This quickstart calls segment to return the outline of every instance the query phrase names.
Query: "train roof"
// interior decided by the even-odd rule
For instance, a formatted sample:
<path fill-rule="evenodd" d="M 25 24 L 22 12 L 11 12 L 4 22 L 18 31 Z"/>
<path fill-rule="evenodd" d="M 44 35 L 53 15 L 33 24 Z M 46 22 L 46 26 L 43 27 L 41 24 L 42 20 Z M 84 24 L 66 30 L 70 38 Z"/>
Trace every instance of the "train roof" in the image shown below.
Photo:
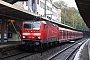
<path fill-rule="evenodd" d="M 59 27 L 59 30 L 64 30 L 71 31 L 75 31 L 70 29 Z"/>
<path fill-rule="evenodd" d="M 70 29 L 59 27 L 59 30 L 71 31 L 72 32 L 78 33 L 82 33 L 83 32 L 77 31 Z"/>

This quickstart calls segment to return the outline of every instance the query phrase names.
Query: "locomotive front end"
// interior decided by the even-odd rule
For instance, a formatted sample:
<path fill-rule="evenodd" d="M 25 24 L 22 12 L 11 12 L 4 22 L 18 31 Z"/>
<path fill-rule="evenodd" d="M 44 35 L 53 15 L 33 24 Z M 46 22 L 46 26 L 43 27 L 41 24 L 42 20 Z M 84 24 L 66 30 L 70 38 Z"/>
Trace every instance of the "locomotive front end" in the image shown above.
<path fill-rule="evenodd" d="M 40 44 L 41 36 L 40 28 L 41 24 L 40 21 L 34 21 L 36 22 L 28 21 L 24 21 L 22 24 L 22 34 L 21 38 L 22 40 L 22 44 L 35 45 L 39 45 Z"/>

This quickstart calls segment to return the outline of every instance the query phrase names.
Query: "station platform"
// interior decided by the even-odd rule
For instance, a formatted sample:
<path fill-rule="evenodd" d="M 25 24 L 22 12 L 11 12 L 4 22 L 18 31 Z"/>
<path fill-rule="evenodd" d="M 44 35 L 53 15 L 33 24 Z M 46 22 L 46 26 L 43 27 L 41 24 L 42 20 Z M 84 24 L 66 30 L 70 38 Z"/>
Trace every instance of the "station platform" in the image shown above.
<path fill-rule="evenodd" d="M 74 60 L 90 60 L 90 38 L 88 38 L 86 42 L 80 47 L 78 52 L 76 54 Z"/>
<path fill-rule="evenodd" d="M 0 42 L 0 50 L 2 48 L 14 46 L 19 45 L 22 43 L 19 41 L 9 41 L 9 42 L 1 44 Z"/>

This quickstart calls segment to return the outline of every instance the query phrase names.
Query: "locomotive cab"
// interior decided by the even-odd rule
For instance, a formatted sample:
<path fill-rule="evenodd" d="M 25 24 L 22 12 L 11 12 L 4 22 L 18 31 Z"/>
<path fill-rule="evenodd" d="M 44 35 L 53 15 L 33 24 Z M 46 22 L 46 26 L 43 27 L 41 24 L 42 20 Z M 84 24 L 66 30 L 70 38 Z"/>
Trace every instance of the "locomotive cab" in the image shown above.
<path fill-rule="evenodd" d="M 29 44 L 34 43 L 33 40 L 37 42 L 34 44 L 39 44 L 39 42 L 38 42 L 41 38 L 41 32 L 40 34 L 41 25 L 40 21 L 34 21 L 36 22 L 29 21 L 26 21 L 22 22 L 22 33 L 21 38 L 23 42 L 28 43 L 29 41 Z"/>

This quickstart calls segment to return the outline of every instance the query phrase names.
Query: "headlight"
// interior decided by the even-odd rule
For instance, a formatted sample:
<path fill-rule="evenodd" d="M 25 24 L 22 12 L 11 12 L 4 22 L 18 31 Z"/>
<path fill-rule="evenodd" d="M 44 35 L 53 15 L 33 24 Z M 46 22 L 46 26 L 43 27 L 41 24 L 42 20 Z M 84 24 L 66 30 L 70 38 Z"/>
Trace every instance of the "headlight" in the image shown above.
<path fill-rule="evenodd" d="M 21 37 L 24 38 L 26 38 L 26 36 Z"/>
<path fill-rule="evenodd" d="M 37 38 L 40 39 L 40 37 Z"/>

